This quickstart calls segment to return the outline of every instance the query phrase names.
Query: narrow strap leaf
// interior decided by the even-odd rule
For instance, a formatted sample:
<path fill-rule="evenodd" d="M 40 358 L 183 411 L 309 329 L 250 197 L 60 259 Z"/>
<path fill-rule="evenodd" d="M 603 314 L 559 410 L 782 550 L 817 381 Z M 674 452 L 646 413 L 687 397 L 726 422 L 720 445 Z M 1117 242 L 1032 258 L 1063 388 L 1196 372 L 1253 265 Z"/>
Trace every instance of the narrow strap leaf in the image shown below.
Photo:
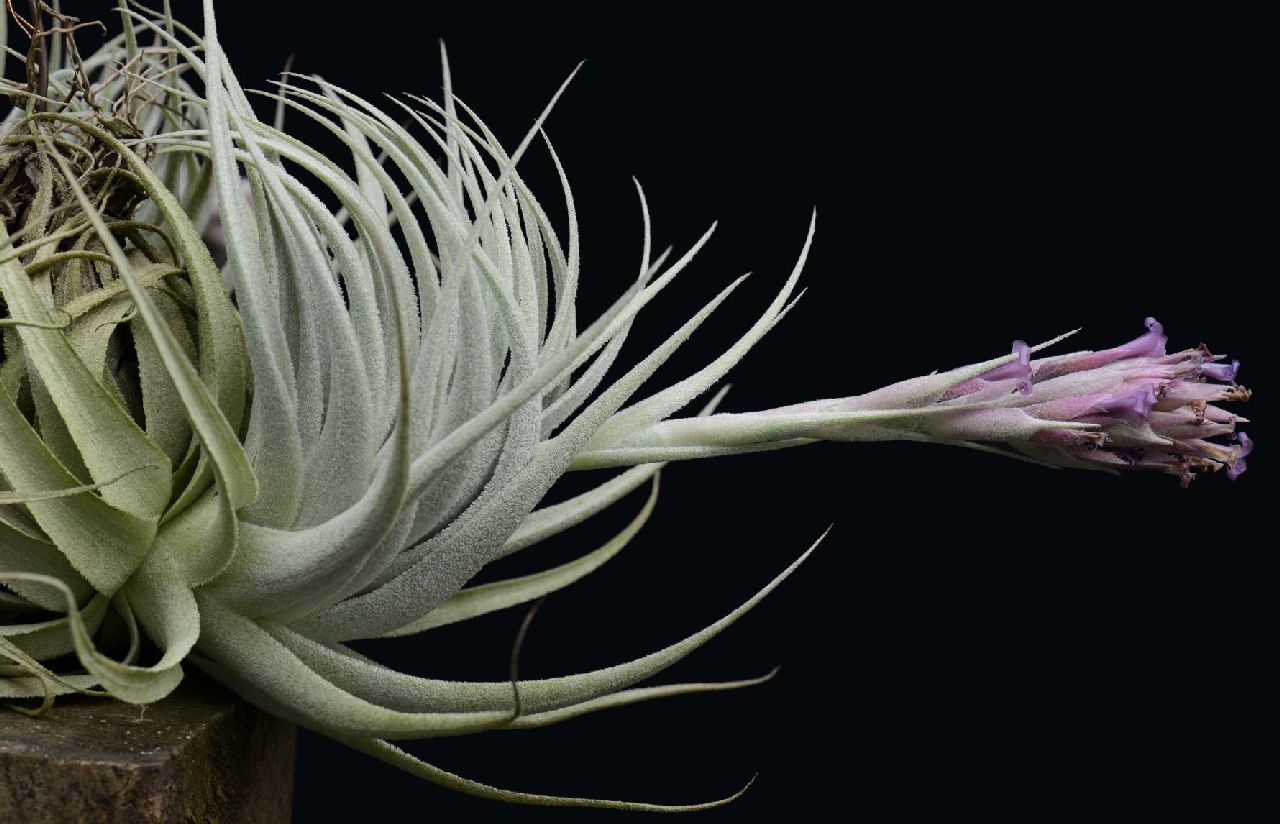
<path fill-rule="evenodd" d="M 729 691 L 760 685 L 770 681 L 780 669 L 776 667 L 767 674 L 754 678 L 731 681 L 675 684 L 625 690 L 557 710 L 525 715 L 516 719 L 504 728 L 510 730 L 534 729 L 552 725 L 588 714 L 654 700 L 688 695 Z"/>
<path fill-rule="evenodd" d="M 653 477 L 661 469 L 661 464 L 647 464 L 633 467 L 590 490 L 567 500 L 535 510 L 522 521 L 519 527 L 504 544 L 498 558 L 503 557 L 540 542 L 573 526 L 602 511 Z"/>
<path fill-rule="evenodd" d="M 272 630 L 272 635 L 329 682 L 380 705 L 405 709 L 432 709 L 438 711 L 479 711 L 510 705 L 510 685 L 502 682 L 460 682 L 421 678 L 400 673 L 345 653 L 344 649 L 317 642 L 281 626 Z M 813 552 L 825 536 L 825 532 L 803 554 L 758 592 L 724 617 L 680 641 L 637 659 L 598 670 L 553 678 L 520 681 L 520 695 L 523 708 L 528 713 L 548 712 L 604 697 L 655 675 L 693 652 L 745 615 L 795 571 Z"/>
<path fill-rule="evenodd" d="M 64 335 L 56 329 L 17 326 L 25 356 L 38 373 L 85 464 L 96 479 L 120 477 L 131 470 L 146 466 L 147 470 L 130 476 L 122 483 L 103 490 L 104 497 L 116 507 L 129 510 L 142 517 L 158 516 L 170 497 L 168 459 L 150 441 L 121 405 L 112 397 L 77 355 Z M 54 320 L 19 261 L 11 260 L 0 265 L 0 288 L 14 318 L 48 324 Z M 9 246 L 9 233 L 0 225 L 0 249 Z"/>
<path fill-rule="evenodd" d="M 109 595 L 118 590 L 138 566 L 149 551 L 157 530 L 157 519 L 143 517 L 118 509 L 89 491 L 73 495 L 29 502 L 26 506 L 35 521 L 76 570 L 100 592 Z M 13 486 L 28 489 L 60 489 L 78 486 L 78 480 L 62 467 L 39 438 L 7 392 L 0 388 L 0 469 Z"/>
<path fill-rule="evenodd" d="M 185 355 L 180 344 L 143 286 L 136 277 L 130 263 L 61 156 L 54 153 L 54 159 L 129 288 L 143 322 L 154 339 L 166 369 L 188 414 L 193 429 L 199 436 L 218 486 L 220 516 L 215 530 L 199 553 L 177 559 L 187 580 L 195 585 L 216 577 L 234 559 L 237 527 L 235 511 L 251 502 L 257 495 L 256 477 L 234 430 L 194 367 Z"/>
<path fill-rule="evenodd" d="M 39 501 L 51 500 L 97 490 L 114 483 L 118 482 L 132 473 L 146 469 L 155 468 L 152 466 L 134 468 L 116 477 L 99 482 L 51 490 L 16 492 L 0 492 L 0 505 L 7 504 L 24 504 Z"/>
<path fill-rule="evenodd" d="M 246 682 L 274 704 L 289 708 L 286 717 L 330 734 L 340 734 L 400 738 L 417 738 L 464 734 L 498 727 L 510 721 L 513 716 L 509 710 L 470 712 L 404 712 L 379 706 L 344 690 L 322 677 L 257 623 L 229 610 L 211 598 L 197 594 L 206 621 L 199 648 L 236 677 L 232 683 Z M 512 694 L 508 683 L 506 701 L 510 707 Z"/>
<path fill-rule="evenodd" d="M 655 474 L 650 495 L 640 512 L 624 529 L 599 548 L 572 561 L 549 570 L 521 577 L 463 589 L 421 619 L 385 635 L 391 637 L 409 635 L 482 615 L 542 597 L 572 584 L 599 568 L 624 548 L 647 521 L 656 504 L 659 488 L 659 476 Z"/>
<path fill-rule="evenodd" d="M 33 658 L 43 661 L 52 660 L 75 652 L 76 646 L 73 635 L 72 620 L 69 615 L 55 619 L 31 624 L 0 625 L 0 637 L 5 637 Z M 96 632 L 107 614 L 111 599 L 96 594 L 77 614 L 90 633 Z M 60 588 L 47 582 L 60 580 L 52 577 L 6 571 L 0 578 L 7 582 L 16 583 L 23 580 L 29 583 L 45 585 L 62 593 Z M 70 604 L 75 605 L 74 600 L 68 602 L 64 596 L 63 610 Z"/>
<path fill-rule="evenodd" d="M 736 801 L 746 793 L 754 779 L 733 794 L 713 801 L 690 804 L 662 804 L 537 794 L 503 789 L 471 780 L 439 768 L 417 758 L 386 741 L 338 737 L 341 741 L 354 748 L 444 788 L 485 799 L 532 806 L 572 807 L 640 812 L 695 812 L 718 808 Z"/>
<path fill-rule="evenodd" d="M 207 248 L 177 199 L 136 152 L 105 130 L 74 116 L 52 112 L 36 113 L 35 118 L 61 121 L 87 133 L 119 155 L 134 173 L 172 232 L 172 239 L 184 261 L 192 283 L 199 312 L 200 377 L 216 400 L 233 431 L 241 425 L 245 409 L 245 358 L 244 343 L 236 311 L 224 290 L 220 276 Z M 54 151 L 55 161 L 61 157 Z"/>
<path fill-rule="evenodd" d="M 160 661 L 149 667 L 136 667 L 113 660 L 97 651 L 91 637 L 97 627 L 89 628 L 76 604 L 72 591 L 60 580 L 47 576 L 0 571 L 0 580 L 26 580 L 41 583 L 59 590 L 66 600 L 68 613 L 64 620 L 69 628 L 77 657 L 88 672 L 99 680 L 105 689 L 118 699 L 135 704 L 153 703 L 167 696 L 181 681 L 183 673 L 180 663 L 193 646 L 199 633 L 199 619 L 189 592 L 185 598 L 180 595 L 183 590 L 173 586 L 157 586 L 158 581 L 178 582 L 177 574 L 168 559 L 158 555 L 151 555 L 144 570 L 130 583 L 147 596 L 166 595 L 161 603 L 149 603 L 154 615 L 163 618 L 160 622 L 148 627 L 148 631 L 165 649 Z"/>
<path fill-rule="evenodd" d="M 345 744 L 444 788 L 486 799 L 534 806 L 591 808 L 646 812 L 692 812 L 724 806 L 740 798 L 751 787 L 751 782 L 730 796 L 708 802 L 683 805 L 672 805 L 538 794 L 501 789 L 465 778 L 431 765 L 407 753 L 385 740 L 350 735 L 326 730 L 326 734 Z M 193 658 L 195 664 L 223 683 L 229 683 L 256 705 L 282 718 L 297 718 L 295 708 L 281 701 L 220 663 L 202 656 L 197 656 Z"/>

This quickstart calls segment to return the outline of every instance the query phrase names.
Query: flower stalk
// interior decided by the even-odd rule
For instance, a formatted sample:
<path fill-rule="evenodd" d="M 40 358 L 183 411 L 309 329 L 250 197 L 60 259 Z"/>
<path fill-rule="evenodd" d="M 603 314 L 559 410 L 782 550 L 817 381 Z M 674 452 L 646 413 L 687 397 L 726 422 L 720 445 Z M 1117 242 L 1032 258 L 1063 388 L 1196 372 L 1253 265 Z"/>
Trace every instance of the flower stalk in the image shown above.
<path fill-rule="evenodd" d="M 1175 475 L 1185 487 L 1198 473 L 1224 470 L 1233 481 L 1243 473 L 1254 442 L 1236 426 L 1248 420 L 1216 404 L 1250 399 L 1251 391 L 1235 382 L 1240 363 L 1212 353 L 1204 346 L 1168 354 L 1162 325 L 1148 317 L 1146 334 L 1111 349 L 1032 359 L 1032 347 L 1015 340 L 1010 355 L 992 361 L 898 383 L 857 396 L 804 403 L 755 412 L 657 421 L 641 426 L 621 412 L 575 460 L 574 468 L 597 468 L 634 462 L 775 449 L 827 440 L 854 441 L 912 440 L 975 447 L 1056 466 L 1109 471 L 1144 469 Z"/>

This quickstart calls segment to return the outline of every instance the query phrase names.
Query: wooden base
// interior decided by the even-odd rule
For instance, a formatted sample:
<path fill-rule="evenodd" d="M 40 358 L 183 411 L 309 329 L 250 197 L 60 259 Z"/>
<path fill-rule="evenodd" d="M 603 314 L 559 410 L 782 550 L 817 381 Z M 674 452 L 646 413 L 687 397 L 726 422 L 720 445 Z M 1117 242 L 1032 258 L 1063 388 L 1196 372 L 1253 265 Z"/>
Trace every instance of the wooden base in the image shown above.
<path fill-rule="evenodd" d="M 0 706 L 0 821 L 10 824 L 177 824 L 285 824 L 290 820 L 296 730 L 290 725 L 257 710 L 191 669 L 174 695 L 145 709 L 111 700 L 80 697 L 61 698 L 45 716 L 32 719 Z"/>

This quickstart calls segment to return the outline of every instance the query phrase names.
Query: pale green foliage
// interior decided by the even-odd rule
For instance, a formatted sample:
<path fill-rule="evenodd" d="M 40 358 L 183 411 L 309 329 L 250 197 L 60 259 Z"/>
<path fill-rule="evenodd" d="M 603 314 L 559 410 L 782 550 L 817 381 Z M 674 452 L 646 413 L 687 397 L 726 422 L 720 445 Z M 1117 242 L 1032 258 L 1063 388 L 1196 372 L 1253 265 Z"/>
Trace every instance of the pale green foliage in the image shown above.
<path fill-rule="evenodd" d="M 538 138 L 555 98 L 512 152 L 447 91 L 441 105 L 417 97 L 397 102 L 395 117 L 322 80 L 293 78 L 279 88 L 274 123 L 260 121 L 219 46 L 212 3 L 206 1 L 203 36 L 162 15 L 121 10 L 126 32 L 83 61 L 50 74 L 48 107 L 19 85 L 9 88 L 25 105 L 4 121 L 5 161 L 35 170 L 8 232 L 0 227 L 0 285 L 7 310 L 0 388 L 0 648 L 0 696 L 17 699 L 96 690 L 138 704 L 163 698 L 191 662 L 265 708 L 454 789 L 511 801 L 643 809 L 695 809 L 523 794 L 479 785 L 424 764 L 382 740 L 541 726 L 600 709 L 677 694 L 747 686 L 761 680 L 632 689 L 724 630 L 780 583 L 809 553 L 724 619 L 655 653 L 605 669 L 545 680 L 466 683 L 409 677 L 369 662 L 343 645 L 354 639 L 409 635 L 537 599 L 582 578 L 616 555 L 641 528 L 656 504 L 658 462 L 619 459 L 612 446 L 664 419 L 713 387 L 787 311 L 814 231 L 772 304 L 722 356 L 684 380 L 622 409 L 650 376 L 734 290 L 737 280 L 611 384 L 604 382 L 638 313 L 688 265 L 711 231 L 683 255 L 652 259 L 647 206 L 639 274 L 611 307 L 583 329 L 575 313 L 580 255 L 573 198 L 560 169 L 569 222 L 566 244 L 515 168 Z M 576 525 L 648 482 L 651 494 L 636 518 L 604 546 L 542 573 L 466 589 L 481 567 Z M 604 454 L 610 465 L 644 463 L 568 501 L 535 509 L 559 476 Z M 347 167 L 282 131 L 284 113 L 311 118 L 348 146 Z M 136 213 L 110 213 L 120 180 L 139 192 Z M 214 220 L 229 256 L 220 271 L 202 239 Z M 59 676 L 42 663 L 72 652 L 86 673 Z M 98 649 L 111 629 L 127 639 L 127 653 L 113 657 Z M 136 353 L 136 379 L 118 370 L 121 350 Z M 139 663 L 143 635 L 161 650 L 156 661 Z M 75 92 L 80 76 L 93 80 L 94 100 Z M 60 617 L 35 622 L 22 617 L 38 609 Z"/>

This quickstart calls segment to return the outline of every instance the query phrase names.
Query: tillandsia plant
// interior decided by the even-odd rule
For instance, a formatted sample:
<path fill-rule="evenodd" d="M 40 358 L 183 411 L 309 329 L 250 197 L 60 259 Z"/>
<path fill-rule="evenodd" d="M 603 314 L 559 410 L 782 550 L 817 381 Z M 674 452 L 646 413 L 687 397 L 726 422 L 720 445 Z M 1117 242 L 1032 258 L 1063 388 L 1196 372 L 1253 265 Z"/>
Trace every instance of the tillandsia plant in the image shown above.
<path fill-rule="evenodd" d="M 964 446 L 1054 466 L 1167 471 L 1185 482 L 1204 470 L 1240 475 L 1252 444 L 1219 402 L 1247 399 L 1232 363 L 1202 347 L 1168 353 L 1161 325 L 1116 348 L 1032 359 L 1054 341 L 857 395 L 738 414 L 715 413 L 722 389 L 692 417 L 671 417 L 709 392 L 792 307 L 815 227 L 812 219 L 796 264 L 762 314 L 710 364 L 638 401 L 632 397 L 742 282 L 734 280 L 655 349 L 622 370 L 617 361 L 636 316 L 689 265 L 712 231 L 679 256 L 653 255 L 645 195 L 637 184 L 644 232 L 637 277 L 608 310 L 582 327 L 574 307 L 581 263 L 573 194 L 542 126 L 563 87 L 512 152 L 452 92 L 446 60 L 442 101 L 409 95 L 381 109 L 334 84 L 288 74 L 273 90 L 274 119 L 261 121 L 221 49 L 212 2 L 205 0 L 202 34 L 161 12 L 121 3 L 122 33 L 83 57 L 73 36 L 82 24 L 41 1 L 13 22 L 27 39 L 27 51 L 2 50 L 27 76 L 3 84 L 15 107 L 0 127 L 0 291 L 4 316 L 0 400 L 0 697 L 36 713 L 65 693 L 89 693 L 145 705 L 165 697 L 192 664 L 268 711 L 322 732 L 438 784 L 482 797 L 523 803 L 651 810 L 695 810 L 733 799 L 681 806 L 545 796 L 495 788 L 434 768 L 390 741 L 542 726 L 594 711 L 676 694 L 736 688 L 763 681 L 636 687 L 722 632 L 780 584 L 817 545 L 723 619 L 648 655 L 599 670 L 540 680 L 505 681 L 461 682 L 409 676 L 372 662 L 348 646 L 353 640 L 407 636 L 535 600 L 583 578 L 621 551 L 654 511 L 660 469 L 670 461 L 800 446 L 820 441 L 917 440 Z M 481 568 L 571 528 L 648 484 L 643 508 L 615 538 L 577 559 L 537 574 L 467 587 Z M 517 171 L 518 160 L 539 142 L 559 169 L 568 227 L 565 239 Z M 288 134 L 284 115 L 307 118 L 348 147 L 348 166 Z M 566 471 L 626 467 L 588 492 L 538 507 Z"/>

